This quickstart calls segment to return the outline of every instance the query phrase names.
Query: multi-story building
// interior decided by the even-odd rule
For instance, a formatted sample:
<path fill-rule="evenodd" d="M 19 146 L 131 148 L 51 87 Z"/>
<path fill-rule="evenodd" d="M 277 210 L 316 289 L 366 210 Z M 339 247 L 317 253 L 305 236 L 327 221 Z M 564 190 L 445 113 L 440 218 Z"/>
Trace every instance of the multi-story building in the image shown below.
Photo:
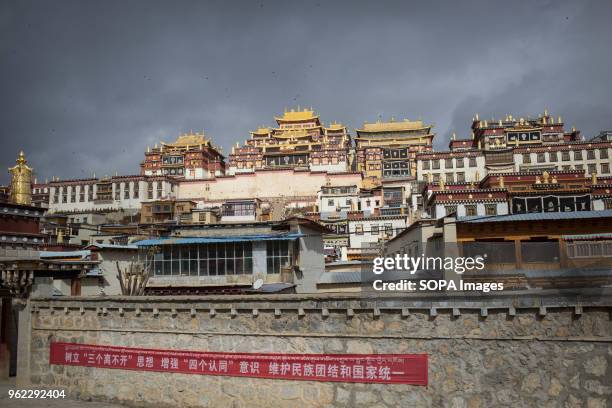
<path fill-rule="evenodd" d="M 229 157 L 229 174 L 248 173 L 261 169 L 290 168 L 299 168 L 327 172 L 346 172 L 351 170 L 350 154 L 351 140 L 346 127 L 338 123 L 332 123 L 327 127 L 322 124 L 317 114 L 311 109 L 301 109 L 286 111 L 281 117 L 276 117 L 277 127 L 261 127 L 251 133 L 251 137 L 246 141 L 244 146 L 236 145 Z"/>
<path fill-rule="evenodd" d="M 416 175 L 416 154 L 420 152 L 431 151 L 433 138 L 432 125 L 426 125 L 422 120 L 412 121 L 407 120 L 397 121 L 393 120 L 386 122 L 378 121 L 374 123 L 365 123 L 361 129 L 356 129 L 356 161 L 357 169 L 363 173 L 366 180 L 375 185 L 380 184 L 380 180 L 387 179 L 414 179 Z"/>
<path fill-rule="evenodd" d="M 196 203 L 188 200 L 177 200 L 173 198 L 144 202 L 142 204 L 140 215 L 140 224 L 148 224 L 174 222 L 178 222 L 184 214 L 190 214 L 192 210 L 196 207 Z"/>
<path fill-rule="evenodd" d="M 124 210 L 135 213 L 139 211 L 143 202 L 147 202 L 175 196 L 178 182 L 173 177 L 163 176 L 132 175 L 134 176 L 120 176 L 97 178 L 65 180 L 54 180 L 49 183 L 49 213 L 86 212 Z"/>
<path fill-rule="evenodd" d="M 354 214 L 348 219 L 349 239 L 349 244 L 346 254 L 346 260 L 357 260 L 366 261 L 382 254 L 386 242 L 394 237 L 408 226 L 408 217 L 401 215 L 396 215 L 365 217 L 361 214 Z"/>
<path fill-rule="evenodd" d="M 451 150 L 447 151 L 426 152 L 417 154 L 417 172 L 419 181 L 424 182 L 438 182 L 441 178 L 447 183 L 479 182 L 486 174 L 484 153 L 480 150 L 471 148 L 456 148 L 451 140 Z"/>
<path fill-rule="evenodd" d="M 167 176 L 190 179 L 211 178 L 225 174 L 225 161 L 219 147 L 213 146 L 210 140 L 202 133 L 192 133 L 180 135 L 175 142 L 160 142 L 160 146 L 155 145 L 151 150 L 148 146 L 145 156 L 145 160 L 141 164 L 141 174 L 149 176 Z"/>
<path fill-rule="evenodd" d="M 319 225 L 309 220 L 293 218 L 280 222 L 253 222 L 200 225 L 184 224 L 173 226 L 167 237 L 140 241 L 136 244 L 141 248 L 153 248 L 157 252 L 148 255 L 153 265 L 153 274 L 147 285 L 147 294 L 183 294 L 252 292 L 256 291 L 271 292 L 291 291 L 300 293 L 316 291 L 316 282 L 324 270 L 323 244 L 321 233 L 327 231 Z"/>
<path fill-rule="evenodd" d="M 32 184 L 32 205 L 38 207 L 45 209 L 48 209 L 49 205 L 49 186 L 48 182 L 42 183 L 38 183 L 35 178 Z"/>
<path fill-rule="evenodd" d="M 493 173 L 560 171 L 578 170 L 589 176 L 594 173 L 600 176 L 611 176 L 612 141 L 608 140 L 606 131 L 587 142 L 580 137 L 580 132 L 574 129 L 567 132 L 560 116 L 556 119 L 546 111 L 536 119 L 515 118 L 508 114 L 503 120 L 480 120 L 477 114 L 472 123 L 472 138 L 457 140 L 454 134 L 450 142 L 448 151 L 426 152 L 417 154 L 417 176 L 419 181 L 437 183 L 441 178 L 447 183 L 478 182 L 488 174 Z"/>
<path fill-rule="evenodd" d="M 425 184 L 423 192 L 425 213 L 434 218 L 440 218 L 455 214 L 459 217 L 468 216 L 493 216 L 509 214 L 521 214 L 539 212 L 567 212 L 612 209 L 612 177 L 598 177 L 594 174 L 590 177 L 585 177 L 581 170 L 556 171 L 538 173 L 533 171 L 489 174 L 478 183 L 468 182 L 447 184 L 443 181 Z"/>

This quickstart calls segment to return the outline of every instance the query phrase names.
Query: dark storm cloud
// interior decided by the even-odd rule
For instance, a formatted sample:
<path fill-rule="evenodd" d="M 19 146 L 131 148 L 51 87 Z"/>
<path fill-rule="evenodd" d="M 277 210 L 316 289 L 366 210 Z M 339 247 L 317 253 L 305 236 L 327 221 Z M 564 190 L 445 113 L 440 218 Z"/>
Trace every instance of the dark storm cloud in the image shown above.
<path fill-rule="evenodd" d="M 446 145 L 452 131 L 467 137 L 471 118 L 477 111 L 483 119 L 510 113 L 516 116 L 538 115 L 545 107 L 589 136 L 612 126 L 610 99 L 612 88 L 610 77 L 612 29 L 608 21 L 612 9 L 611 2 L 395 2 L 259 1 L 230 2 L 74 1 L 32 2 L 0 1 L 0 128 L 2 144 L 0 162 L 5 168 L 12 163 L 19 149 L 25 150 L 39 177 L 84 177 L 92 174 L 137 173 L 147 145 L 175 138 L 180 131 L 204 129 L 226 152 L 258 125 L 269 125 L 286 106 L 314 106 L 325 122 L 338 119 L 353 129 L 379 117 L 418 118 L 435 123 L 438 149 Z M 8 180 L 3 170 L 1 181 Z"/>

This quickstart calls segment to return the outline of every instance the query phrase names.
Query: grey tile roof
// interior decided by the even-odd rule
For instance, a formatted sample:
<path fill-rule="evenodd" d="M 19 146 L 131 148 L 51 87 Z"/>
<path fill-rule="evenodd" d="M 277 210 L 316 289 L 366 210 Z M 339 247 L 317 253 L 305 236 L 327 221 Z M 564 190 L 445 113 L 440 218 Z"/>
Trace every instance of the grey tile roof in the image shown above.
<path fill-rule="evenodd" d="M 551 212 L 537 213 L 517 214 L 486 216 L 473 216 L 457 217 L 457 223 L 476 223 L 499 222 L 526 221 L 553 220 L 580 219 L 607 218 L 612 218 L 612 210 L 603 210 L 601 211 L 587 211 L 565 212 Z"/>

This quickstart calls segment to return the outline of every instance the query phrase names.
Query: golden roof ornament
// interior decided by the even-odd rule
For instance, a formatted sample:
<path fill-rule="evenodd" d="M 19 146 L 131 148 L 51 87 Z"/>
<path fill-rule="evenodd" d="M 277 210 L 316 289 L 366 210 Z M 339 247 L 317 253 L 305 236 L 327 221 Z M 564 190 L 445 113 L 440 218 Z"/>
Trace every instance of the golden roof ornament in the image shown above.
<path fill-rule="evenodd" d="M 452 134 L 452 140 L 456 140 L 456 134 L 454 131 Z"/>
<path fill-rule="evenodd" d="M 439 186 L 440 190 L 445 190 L 445 184 L 444 177 L 442 174 L 439 179 Z"/>
<path fill-rule="evenodd" d="M 541 182 L 540 177 L 536 175 L 535 182 L 535 184 L 541 184 Z"/>
<path fill-rule="evenodd" d="M 31 205 L 32 200 L 32 188 L 31 184 L 32 176 L 32 169 L 27 164 L 23 151 L 21 151 L 16 161 L 16 166 L 8 169 L 11 176 L 10 193 L 10 201 L 17 204 L 27 205 Z"/>
<path fill-rule="evenodd" d="M 562 119 L 561 116 L 558 116 L 558 122 L 556 123 L 560 123 L 558 124 L 562 123 Z"/>
<path fill-rule="evenodd" d="M 501 188 L 505 188 L 504 179 L 503 175 L 502 177 L 501 175 L 499 178 L 499 187 Z"/>
<path fill-rule="evenodd" d="M 475 120 L 478 121 L 479 121 L 479 115 L 477 112 L 475 115 Z"/>
<path fill-rule="evenodd" d="M 552 178 L 552 184 L 557 184 L 558 182 L 558 181 L 555 175 L 553 175 Z"/>
<path fill-rule="evenodd" d="M 596 185 L 598 181 L 597 180 L 597 176 L 596 172 L 592 172 L 591 175 L 591 183 L 592 185 Z"/>
<path fill-rule="evenodd" d="M 542 174 L 543 179 L 543 183 L 546 184 L 550 183 L 549 182 L 549 175 L 548 171 L 544 171 Z"/>

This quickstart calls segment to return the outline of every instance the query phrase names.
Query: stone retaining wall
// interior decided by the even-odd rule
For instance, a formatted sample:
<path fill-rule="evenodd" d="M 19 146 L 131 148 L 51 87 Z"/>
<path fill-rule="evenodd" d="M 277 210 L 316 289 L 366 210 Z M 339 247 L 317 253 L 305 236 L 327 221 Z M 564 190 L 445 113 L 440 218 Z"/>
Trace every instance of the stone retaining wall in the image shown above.
<path fill-rule="evenodd" d="M 441 407 L 612 407 L 612 350 L 611 291 L 595 291 L 575 293 L 539 291 L 475 297 L 453 296 L 359 298 L 352 295 L 298 295 L 210 297 L 170 299 L 162 297 L 32 299 L 24 310 L 31 320 L 21 324 L 31 326 L 28 357 L 20 353 L 20 383 L 41 387 L 61 387 L 77 398 L 116 401 L 136 406 L 145 405 L 176 407 L 318 406 Z M 67 366 L 49 366 L 49 345 L 51 340 L 144 348 L 236 352 L 321 353 L 429 353 L 429 386 L 335 383 L 222 377 Z"/>

